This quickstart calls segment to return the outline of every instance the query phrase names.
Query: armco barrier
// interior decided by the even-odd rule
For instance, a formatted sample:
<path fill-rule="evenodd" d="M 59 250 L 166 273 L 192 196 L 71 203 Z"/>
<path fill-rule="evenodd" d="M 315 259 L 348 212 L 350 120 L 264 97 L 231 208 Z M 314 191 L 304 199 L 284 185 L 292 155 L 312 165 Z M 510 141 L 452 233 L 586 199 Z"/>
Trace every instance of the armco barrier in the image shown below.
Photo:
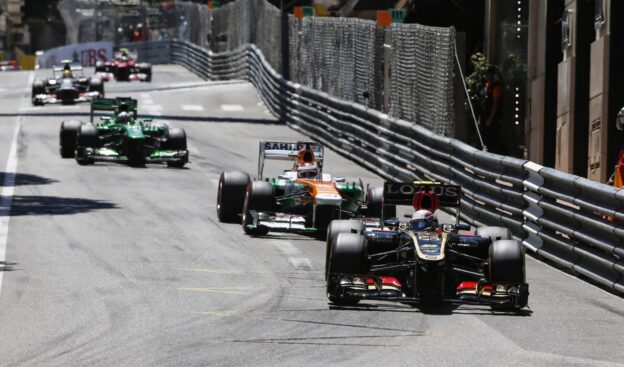
<path fill-rule="evenodd" d="M 410 122 L 393 118 L 380 112 L 355 103 L 340 100 L 327 94 L 285 80 L 271 68 L 258 48 L 250 45 L 233 52 L 216 54 L 189 43 L 172 41 L 170 59 L 206 79 L 218 80 L 234 78 L 246 78 L 255 85 L 269 110 L 289 126 L 315 139 L 361 165 L 387 179 L 404 179 L 426 178 L 457 184 L 463 187 L 461 215 L 464 220 L 474 225 L 506 225 L 526 248 L 561 266 L 581 274 L 606 287 L 624 294 L 624 226 L 617 223 L 624 222 L 624 191 L 523 160 L 480 151 L 457 140 L 440 136 Z"/>

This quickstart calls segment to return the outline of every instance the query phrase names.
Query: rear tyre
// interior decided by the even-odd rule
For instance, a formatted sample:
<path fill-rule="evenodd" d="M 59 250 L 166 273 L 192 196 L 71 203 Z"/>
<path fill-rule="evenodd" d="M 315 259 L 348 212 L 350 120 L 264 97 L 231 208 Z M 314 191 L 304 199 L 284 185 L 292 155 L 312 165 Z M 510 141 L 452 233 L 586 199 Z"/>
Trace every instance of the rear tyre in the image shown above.
<path fill-rule="evenodd" d="M 326 246 L 325 278 L 327 282 L 328 278 L 329 272 L 329 263 L 330 253 L 336 238 L 340 233 L 351 233 L 362 234 L 365 229 L 365 225 L 361 222 L 357 220 L 333 220 L 329 225 L 327 229 Z"/>
<path fill-rule="evenodd" d="M 82 124 L 78 129 L 76 140 L 76 147 L 75 158 L 77 162 L 81 165 L 85 165 L 92 164 L 95 162 L 93 157 L 88 153 L 92 150 L 96 149 L 98 146 L 98 134 L 97 130 L 95 126 L 91 124 Z"/>
<path fill-rule="evenodd" d="M 511 240 L 512 236 L 511 232 L 508 228 L 504 227 L 489 226 L 487 227 L 480 227 L 475 230 L 475 234 L 482 237 L 489 238 L 492 242 L 500 240 Z"/>
<path fill-rule="evenodd" d="M 232 172 L 222 172 L 219 181 L 217 203 L 217 213 L 219 221 L 229 223 L 242 223 L 239 215 L 243 212 L 246 190 L 251 180 L 247 173 L 234 171 Z"/>
<path fill-rule="evenodd" d="M 352 233 L 339 233 L 331 249 L 329 259 L 329 274 L 365 274 L 368 272 L 367 251 L 367 244 L 366 237 L 360 234 Z M 360 299 L 344 298 L 337 294 L 337 290 L 340 280 L 328 276 L 327 285 L 327 294 L 328 298 L 333 304 L 340 305 L 353 305 L 358 303 Z"/>
<path fill-rule="evenodd" d="M 494 284 L 499 284 L 514 285 L 524 284 L 526 279 L 525 270 L 525 261 L 524 254 L 520 242 L 515 240 L 499 240 L 493 242 L 490 247 L 488 263 L 489 265 L 489 281 Z M 520 309 L 526 305 L 521 305 L 513 307 L 503 307 L 493 304 L 492 309 L 500 310 L 511 309 Z"/>
<path fill-rule="evenodd" d="M 78 130 L 82 124 L 81 121 L 69 120 L 67 121 L 63 121 L 60 128 L 59 139 L 59 148 L 60 154 L 62 158 L 73 158 L 75 154 L 76 145 L 77 141 L 77 136 Z"/>
<path fill-rule="evenodd" d="M 252 181 L 247 186 L 244 203 L 242 223 L 244 232 L 249 235 L 254 236 L 262 236 L 268 234 L 269 230 L 269 227 L 260 226 L 253 228 L 248 227 L 253 224 L 253 216 L 251 215 L 251 211 L 262 212 L 272 211 L 274 207 L 274 191 L 273 187 L 269 182 L 261 181 Z"/>

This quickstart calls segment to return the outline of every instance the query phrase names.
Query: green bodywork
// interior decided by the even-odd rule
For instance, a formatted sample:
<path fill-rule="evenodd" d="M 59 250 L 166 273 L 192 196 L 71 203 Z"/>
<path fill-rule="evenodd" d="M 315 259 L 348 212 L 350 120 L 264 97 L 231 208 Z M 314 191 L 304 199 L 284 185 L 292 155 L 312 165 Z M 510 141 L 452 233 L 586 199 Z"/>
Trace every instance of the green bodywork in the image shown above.
<path fill-rule="evenodd" d="M 188 152 L 185 147 L 167 147 L 167 133 L 169 129 L 166 125 L 152 123 L 152 119 L 147 118 L 139 119 L 137 115 L 138 102 L 134 99 L 118 97 L 114 99 L 106 98 L 94 98 L 91 105 L 91 122 L 98 132 L 98 145 L 86 151 L 85 154 L 96 160 L 127 162 L 137 161 L 139 164 L 144 161 L 166 163 L 188 163 Z M 123 112 L 127 112 L 130 116 L 129 121 L 122 123 L 117 122 L 118 115 Z M 98 122 L 94 121 L 96 111 L 113 111 L 112 115 L 100 116 Z"/>

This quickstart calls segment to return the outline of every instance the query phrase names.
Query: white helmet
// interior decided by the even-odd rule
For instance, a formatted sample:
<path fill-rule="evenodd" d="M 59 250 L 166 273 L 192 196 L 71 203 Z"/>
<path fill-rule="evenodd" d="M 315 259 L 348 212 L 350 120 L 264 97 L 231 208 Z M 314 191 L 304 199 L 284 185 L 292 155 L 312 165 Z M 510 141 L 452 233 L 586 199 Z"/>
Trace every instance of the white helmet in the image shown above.
<path fill-rule="evenodd" d="M 428 218 L 433 216 L 433 214 L 432 212 L 428 210 L 422 209 L 423 210 L 418 210 L 414 213 L 413 214 L 411 219 L 414 220 L 423 220 L 428 219 Z"/>

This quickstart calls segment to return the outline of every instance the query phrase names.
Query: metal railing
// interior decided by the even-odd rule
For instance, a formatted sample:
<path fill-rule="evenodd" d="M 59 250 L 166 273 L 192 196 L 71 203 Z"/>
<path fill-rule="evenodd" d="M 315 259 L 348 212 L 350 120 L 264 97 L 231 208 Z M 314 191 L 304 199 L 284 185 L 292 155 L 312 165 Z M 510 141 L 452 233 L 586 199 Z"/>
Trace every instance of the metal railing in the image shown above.
<path fill-rule="evenodd" d="M 343 100 L 284 79 L 270 66 L 259 49 L 252 44 L 232 52 L 216 54 L 187 42 L 173 41 L 171 48 L 173 62 L 184 66 L 205 79 L 220 80 L 234 78 L 245 78 L 254 84 L 268 108 L 290 127 L 319 141 L 364 167 L 387 179 L 432 179 L 460 185 L 463 189 L 461 212 L 462 219 L 476 226 L 499 225 L 508 227 L 527 249 L 565 268 L 583 275 L 608 288 L 624 293 L 624 226 L 618 224 L 624 221 L 624 191 L 523 160 L 478 150 L 458 140 L 440 136 L 411 122 L 401 120 L 359 104 Z"/>

